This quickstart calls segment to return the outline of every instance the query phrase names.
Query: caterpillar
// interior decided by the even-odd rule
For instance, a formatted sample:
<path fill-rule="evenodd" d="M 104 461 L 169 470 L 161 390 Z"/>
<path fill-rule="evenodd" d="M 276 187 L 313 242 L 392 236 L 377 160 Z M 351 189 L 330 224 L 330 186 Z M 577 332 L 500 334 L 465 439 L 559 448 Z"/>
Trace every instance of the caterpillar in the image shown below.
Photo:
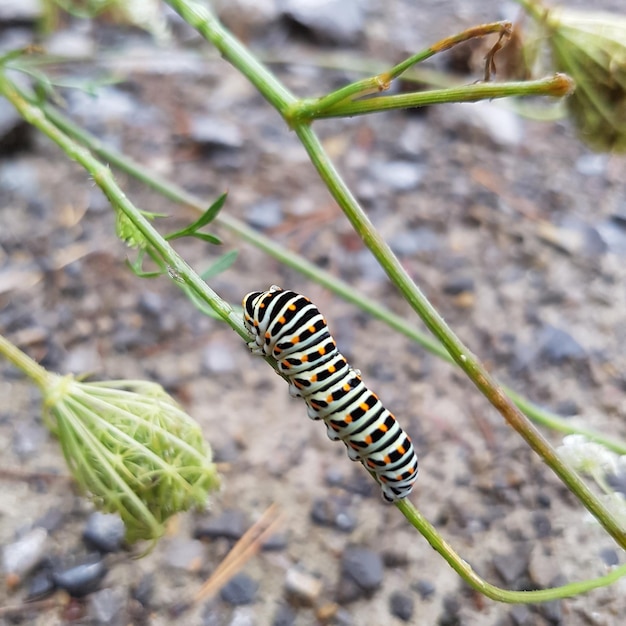
<path fill-rule="evenodd" d="M 290 394 L 305 401 L 309 418 L 324 421 L 329 439 L 344 442 L 351 461 L 359 461 L 371 472 L 381 487 L 383 499 L 392 502 L 406 497 L 412 489 L 418 475 L 418 459 L 410 439 L 376 395 L 364 385 L 359 371 L 352 368 L 338 349 L 328 329 L 326 320 L 315 305 L 306 297 L 274 285 L 269 290 L 252 292 L 243 297 L 244 324 L 255 339 L 247 344 L 253 354 L 272 357 L 276 360 L 279 372 L 288 381 Z"/>

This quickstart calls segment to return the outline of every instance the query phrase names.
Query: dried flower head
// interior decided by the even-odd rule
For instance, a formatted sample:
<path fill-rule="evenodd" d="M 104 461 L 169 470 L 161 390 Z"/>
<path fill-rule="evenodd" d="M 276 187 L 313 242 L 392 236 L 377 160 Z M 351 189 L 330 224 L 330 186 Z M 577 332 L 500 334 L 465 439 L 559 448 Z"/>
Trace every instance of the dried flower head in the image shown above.
<path fill-rule="evenodd" d="M 605 492 L 609 493 L 613 492 L 608 486 L 606 476 L 616 474 L 620 463 L 620 456 L 600 444 L 590 441 L 583 435 L 573 434 L 564 437 L 563 443 L 558 450 L 563 459 L 576 470 L 592 477 Z"/>
<path fill-rule="evenodd" d="M 211 460 L 211 451 L 198 426 L 158 384 L 142 381 L 110 381 L 89 383 L 76 380 L 73 376 L 51 376 L 44 392 L 44 405 L 51 430 L 57 435 L 70 470 L 81 487 L 101 510 L 118 513 L 125 523 L 127 540 L 131 542 L 141 539 L 156 539 L 163 533 L 165 521 L 174 514 L 206 503 L 208 492 L 218 489 L 219 481 L 215 467 Z"/>
<path fill-rule="evenodd" d="M 626 151 L 626 16 L 614 14 L 558 8 L 542 11 L 542 22 L 548 32 L 548 41 L 556 70 L 570 74 L 576 84 L 576 91 L 568 98 L 567 105 L 582 141 L 595 150 L 622 152 Z"/>

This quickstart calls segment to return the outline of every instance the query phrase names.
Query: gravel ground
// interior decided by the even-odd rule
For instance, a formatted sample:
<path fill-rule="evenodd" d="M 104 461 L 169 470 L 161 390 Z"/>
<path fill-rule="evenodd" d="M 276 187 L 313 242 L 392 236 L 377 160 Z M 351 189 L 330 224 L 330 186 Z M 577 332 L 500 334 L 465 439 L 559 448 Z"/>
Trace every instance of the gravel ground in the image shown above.
<path fill-rule="evenodd" d="M 487 600 L 470 591 L 393 507 L 385 506 L 369 479 L 287 393 L 286 385 L 224 325 L 202 316 L 169 280 L 139 280 L 125 266 L 128 251 L 114 236 L 114 218 L 104 198 L 84 173 L 47 140 L 23 127 L 0 102 L 0 330 L 45 366 L 59 372 L 94 372 L 98 378 L 144 378 L 163 383 L 200 423 L 220 463 L 224 484 L 207 511 L 180 516 L 152 552 L 139 560 L 122 546 L 117 519 L 98 516 L 73 490 L 58 446 L 41 423 L 38 393 L 6 364 L 0 364 L 0 445 L 3 453 L 0 542 L 6 549 L 24 541 L 41 563 L 14 588 L 0 590 L 0 607 L 15 606 L 44 589 L 51 571 L 74 596 L 60 608 L 49 602 L 0 617 L 0 624 L 198 624 L 215 626 L 342 625 L 615 625 L 626 612 L 624 583 L 569 600 L 533 606 L 508 606 Z M 562 415 L 616 437 L 626 437 L 626 357 L 626 158 L 588 152 L 565 120 L 545 123 L 520 119 L 507 105 L 480 103 L 317 123 L 317 128 L 337 166 L 399 258 L 451 326 L 502 382 Z M 98 136 L 208 200 L 229 189 L 226 210 L 414 322 L 413 316 L 330 198 L 293 135 L 249 84 L 170 14 L 174 41 L 159 45 L 146 34 L 106 22 L 62 21 L 45 46 L 78 59 L 68 69 L 74 82 L 102 81 L 95 98 L 76 90 L 62 90 L 68 114 Z M 625 556 L 459 372 L 225 231 L 221 249 L 184 240 L 177 247 L 195 268 L 202 270 L 226 250 L 240 250 L 235 266 L 212 281 L 212 287 L 234 304 L 247 292 L 278 284 L 307 294 L 322 308 L 340 348 L 411 434 L 420 456 L 420 477 L 411 499 L 472 566 L 490 581 L 510 589 L 540 588 L 603 574 Z M 308 15 L 306 2 L 222 2 L 223 21 L 267 60 L 304 61 L 274 68 L 295 93 L 315 96 L 355 76 L 315 65 L 318 58 L 400 60 L 402 56 L 470 25 L 514 15 L 514 4 L 430 0 L 418 12 L 411 2 L 338 2 Z M 281 532 L 215 597 L 173 619 L 167 609 L 191 597 L 240 535 L 274 502 L 285 516 Z M 38 3 L 23 2 L 0 17 L 7 47 L 32 40 Z M 121 175 L 119 181 L 139 208 L 171 215 L 167 229 L 179 228 L 194 218 Z M 449 69 L 450 56 L 433 61 L 432 68 Z M 605 1 L 602 8 L 617 10 L 622 0 Z"/>

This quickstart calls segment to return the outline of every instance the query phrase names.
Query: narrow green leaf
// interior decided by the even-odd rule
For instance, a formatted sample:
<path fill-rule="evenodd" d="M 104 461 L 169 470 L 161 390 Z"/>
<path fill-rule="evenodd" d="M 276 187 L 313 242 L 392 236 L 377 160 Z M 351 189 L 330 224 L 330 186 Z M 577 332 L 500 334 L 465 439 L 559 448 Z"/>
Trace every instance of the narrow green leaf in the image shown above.
<path fill-rule="evenodd" d="M 171 240 L 187 236 L 194 236 L 198 230 L 215 219 L 225 202 L 227 197 L 227 192 L 225 192 L 202 214 L 198 220 L 180 230 L 170 234 L 165 237 L 167 240 Z"/>
<path fill-rule="evenodd" d="M 194 233 L 190 235 L 190 236 L 215 245 L 222 245 L 222 240 L 218 236 L 210 233 Z"/>

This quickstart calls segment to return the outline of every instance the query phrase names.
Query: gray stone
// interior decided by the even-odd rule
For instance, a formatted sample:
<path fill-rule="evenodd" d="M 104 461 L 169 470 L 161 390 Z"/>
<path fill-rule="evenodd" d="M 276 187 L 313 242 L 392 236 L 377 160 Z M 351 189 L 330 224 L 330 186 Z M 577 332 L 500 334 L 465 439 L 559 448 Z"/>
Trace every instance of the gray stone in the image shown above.
<path fill-rule="evenodd" d="M 244 605 L 254 603 L 258 586 L 257 582 L 245 573 L 239 573 L 232 578 L 220 591 L 220 597 L 226 602 L 232 605 Z"/>
<path fill-rule="evenodd" d="M 290 567 L 286 574 L 285 581 L 285 590 L 288 596 L 300 603 L 310 606 L 314 605 L 320 597 L 323 585 L 321 580 L 305 571 L 297 567 Z"/>
<path fill-rule="evenodd" d="M 88 556 L 83 562 L 66 566 L 63 565 L 53 570 L 52 576 L 56 586 L 66 591 L 72 596 L 77 597 L 82 597 L 91 593 L 97 589 L 107 572 L 106 566 L 99 556 Z"/>
<path fill-rule="evenodd" d="M 425 167 L 414 162 L 401 160 L 395 161 L 379 162 L 372 165 L 371 170 L 374 177 L 381 183 L 386 185 L 395 192 L 406 192 L 415 189 L 421 181 L 425 173 Z"/>
<path fill-rule="evenodd" d="M 238 127 L 222 119 L 206 116 L 196 116 L 191 120 L 190 127 L 190 138 L 207 150 L 223 149 L 221 150 L 236 150 L 243 146 L 243 137 Z"/>
<path fill-rule="evenodd" d="M 344 550 L 341 561 L 341 571 L 343 575 L 354 581 L 359 588 L 366 592 L 371 592 L 379 588 L 383 580 L 383 562 L 380 554 L 368 548 L 357 546 L 349 546 Z"/>
<path fill-rule="evenodd" d="M 2 550 L 2 568 L 5 574 L 15 576 L 21 579 L 37 565 L 43 557 L 47 542 L 48 534 L 46 530 L 42 528 L 34 528 L 17 540 L 4 546 Z"/>
<path fill-rule="evenodd" d="M 391 614 L 406 622 L 410 621 L 413 615 L 414 609 L 414 599 L 409 595 L 400 591 L 396 591 L 391 594 L 389 601 Z"/>
<path fill-rule="evenodd" d="M 89 546 L 103 552 L 116 552 L 120 550 L 124 543 L 125 534 L 126 530 L 123 522 L 119 515 L 99 512 L 95 512 L 88 518 L 86 526 L 83 532 L 83 539 Z"/>

